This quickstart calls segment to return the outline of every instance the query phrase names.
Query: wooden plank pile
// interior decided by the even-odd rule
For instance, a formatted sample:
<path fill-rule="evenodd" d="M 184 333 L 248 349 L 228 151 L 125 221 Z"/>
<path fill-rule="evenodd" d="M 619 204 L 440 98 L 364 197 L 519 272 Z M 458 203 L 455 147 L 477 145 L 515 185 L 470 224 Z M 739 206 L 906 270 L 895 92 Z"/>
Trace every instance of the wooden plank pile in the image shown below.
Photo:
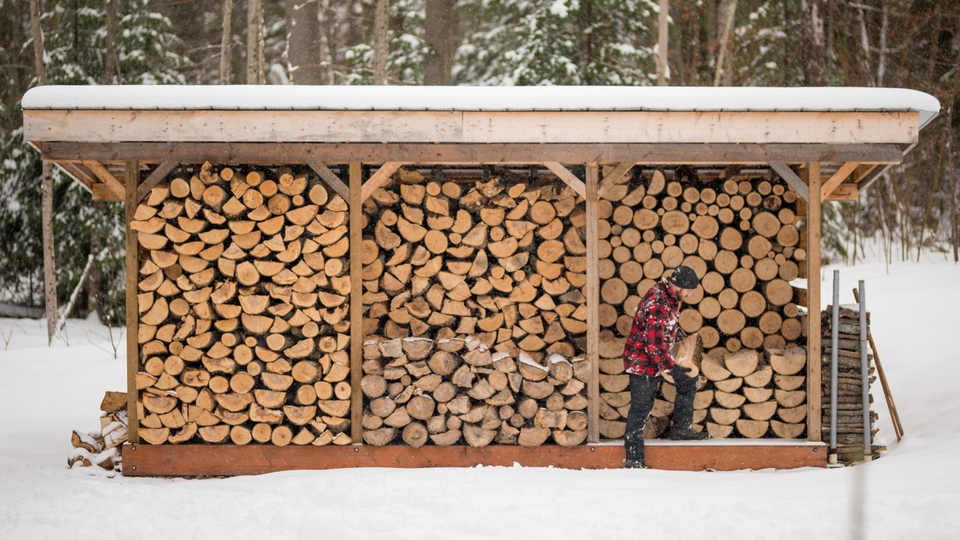
<path fill-rule="evenodd" d="M 364 441 L 375 446 L 401 442 L 416 447 L 429 443 L 444 446 L 460 443 L 480 447 L 493 443 L 537 446 L 550 440 L 559 445 L 582 444 L 587 434 L 586 385 L 590 375 L 585 355 L 586 311 L 585 205 L 582 198 L 561 182 L 522 179 L 507 170 L 494 170 L 489 177 L 454 181 L 437 168 L 428 179 L 416 171 L 399 170 L 395 185 L 379 189 L 364 203 L 365 233 L 363 244 L 363 344 Z"/>
<path fill-rule="evenodd" d="M 789 282 L 805 274 L 805 237 L 796 226 L 805 213 L 803 201 L 779 179 L 732 172 L 726 179 L 698 178 L 695 170 L 681 167 L 672 172 L 657 170 L 620 175 L 608 170 L 600 187 L 600 211 L 601 345 L 600 349 L 601 435 L 607 438 L 622 438 L 630 401 L 621 356 L 625 339 L 629 334 L 637 304 L 649 288 L 679 265 L 691 266 L 701 277 L 701 285 L 681 310 L 679 324 L 687 334 L 699 333 L 707 351 L 695 404 L 694 429 L 708 429 L 713 437 L 800 437 L 805 430 L 805 373 L 798 367 L 802 327 L 800 306 L 805 291 L 796 290 Z M 669 426 L 675 387 L 663 384 L 644 436 L 656 438 Z M 791 367 L 775 368 L 789 356 Z"/>
<path fill-rule="evenodd" d="M 182 167 L 152 189 L 137 209 L 132 226 L 140 246 L 138 283 L 140 370 L 136 376 L 141 440 L 151 444 L 196 442 L 246 444 L 250 442 L 300 445 L 349 444 L 350 407 L 349 356 L 349 247 L 347 203 L 338 195 L 333 195 L 308 168 L 211 166 L 208 162 L 201 167 Z"/>
<path fill-rule="evenodd" d="M 864 449 L 862 374 L 859 311 L 841 306 L 839 322 L 837 396 L 837 462 L 849 464 L 863 461 Z M 823 352 L 822 361 L 822 440 L 830 442 L 832 361 L 832 306 L 828 306 L 821 314 Z M 873 396 L 870 392 L 868 401 L 871 406 L 869 411 L 872 440 L 880 430 L 875 426 L 879 415 L 872 410 Z M 878 459 L 884 446 L 872 444 L 872 459 Z M 871 386 L 876 379 L 875 368 L 872 364 L 868 369 L 868 381 Z M 872 361 L 873 355 L 868 353 L 868 360 Z M 867 321 L 869 326 L 870 316 L 867 312 Z"/>
<path fill-rule="evenodd" d="M 71 435 L 71 443 L 74 449 L 68 455 L 67 463 L 69 467 L 88 467 L 97 466 L 108 471 L 120 472 L 122 468 L 122 456 L 120 450 L 120 445 L 127 441 L 127 394 L 123 392 L 106 392 L 101 404 L 101 410 L 104 414 L 100 418 L 100 432 L 82 433 L 74 430 Z"/>

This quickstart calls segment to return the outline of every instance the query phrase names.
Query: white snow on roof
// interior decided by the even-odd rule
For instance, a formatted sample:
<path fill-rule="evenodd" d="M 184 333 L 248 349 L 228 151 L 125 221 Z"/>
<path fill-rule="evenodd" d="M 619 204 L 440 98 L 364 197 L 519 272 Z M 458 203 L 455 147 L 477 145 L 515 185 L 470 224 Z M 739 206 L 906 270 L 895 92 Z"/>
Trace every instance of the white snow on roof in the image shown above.
<path fill-rule="evenodd" d="M 510 87 L 420 86 L 288 86 L 244 85 L 219 86 L 46 86 L 30 89 L 22 99 L 23 109 L 180 110 L 353 110 L 414 111 L 790 111 L 835 112 L 919 111 L 921 128 L 939 113 L 940 105 L 937 99 L 925 93 L 909 89 L 838 87 L 792 88 L 688 87 L 607 87 L 585 86 Z"/>

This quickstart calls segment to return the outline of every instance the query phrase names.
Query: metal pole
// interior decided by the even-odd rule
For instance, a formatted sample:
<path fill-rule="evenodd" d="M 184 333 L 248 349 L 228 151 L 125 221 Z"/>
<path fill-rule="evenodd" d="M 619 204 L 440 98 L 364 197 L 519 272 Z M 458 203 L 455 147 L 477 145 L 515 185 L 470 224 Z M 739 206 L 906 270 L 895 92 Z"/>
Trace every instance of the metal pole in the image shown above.
<path fill-rule="evenodd" d="M 863 280 L 859 280 L 859 313 L 860 335 L 860 347 L 862 378 L 863 429 L 864 431 L 864 462 L 872 461 L 872 438 L 870 428 L 869 378 L 869 366 L 867 348 L 869 346 L 867 330 L 867 315 L 865 297 L 865 285 Z"/>
<path fill-rule="evenodd" d="M 833 291 L 831 333 L 831 371 L 830 394 L 830 444 L 828 454 L 828 465 L 837 465 L 837 435 L 836 431 L 837 417 L 838 371 L 838 359 L 839 301 L 840 287 L 839 270 L 834 270 L 833 279 Z"/>

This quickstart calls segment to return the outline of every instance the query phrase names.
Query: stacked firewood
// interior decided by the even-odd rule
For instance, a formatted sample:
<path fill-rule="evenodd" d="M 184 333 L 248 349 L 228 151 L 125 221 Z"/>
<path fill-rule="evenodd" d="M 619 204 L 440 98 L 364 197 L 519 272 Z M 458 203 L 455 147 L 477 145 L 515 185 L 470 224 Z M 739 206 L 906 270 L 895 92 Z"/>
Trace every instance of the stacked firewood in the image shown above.
<path fill-rule="evenodd" d="M 395 185 L 376 190 L 363 209 L 367 225 L 363 249 L 364 333 L 362 390 L 364 394 L 363 437 L 368 444 L 383 445 L 396 441 L 417 447 L 429 442 L 442 446 L 464 442 L 477 448 L 492 443 L 537 446 L 551 438 L 558 445 L 582 444 L 587 428 L 585 383 L 589 380 L 589 365 L 580 355 L 585 354 L 586 300 L 582 291 L 586 283 L 585 210 L 582 198 L 562 183 L 522 179 L 503 169 L 484 179 L 452 180 L 436 168 L 429 179 L 415 170 L 399 170 Z"/>
<path fill-rule="evenodd" d="M 204 165 L 198 168 L 182 168 L 156 186 L 138 207 L 130 228 L 138 233 L 140 280 L 138 284 L 140 369 L 136 376 L 141 440 L 151 444 L 198 442 L 216 443 L 349 444 L 350 403 L 349 360 L 349 245 L 347 203 L 338 195 L 330 196 L 325 186 L 305 168 L 236 167 Z"/>
<path fill-rule="evenodd" d="M 715 372 L 705 365 L 695 406 L 694 429 L 704 429 L 704 420 L 714 438 L 738 434 L 745 437 L 765 436 L 792 437 L 800 435 L 804 398 L 799 394 L 777 401 L 775 393 L 804 391 L 805 378 L 801 372 L 783 388 L 770 381 L 774 374 L 763 355 L 784 356 L 783 348 L 801 341 L 800 294 L 789 282 L 801 275 L 807 253 L 797 224 L 805 212 L 800 199 L 781 180 L 732 172 L 724 179 L 698 178 L 694 169 L 678 168 L 670 181 L 661 170 L 624 175 L 600 186 L 600 238 L 601 410 L 601 434 L 608 438 L 621 438 L 629 405 L 628 383 L 622 365 L 623 341 L 629 334 L 637 304 L 650 287 L 681 264 L 694 268 L 702 282 L 681 310 L 679 324 L 687 334 L 699 333 Z M 675 388 L 664 384 L 646 431 L 646 437 L 656 437 L 668 427 Z"/>
<path fill-rule="evenodd" d="M 103 414 L 100 418 L 100 432 L 83 433 L 73 430 L 71 437 L 71 443 L 74 449 L 68 456 L 67 463 L 69 467 L 91 467 L 95 465 L 107 471 L 120 472 L 122 468 L 122 456 L 120 450 L 120 445 L 127 441 L 127 394 L 123 392 L 106 392 L 100 407 Z"/>
<path fill-rule="evenodd" d="M 837 424 L 837 462 L 850 464 L 862 461 L 864 454 L 863 403 L 862 391 L 863 387 L 862 374 L 859 312 L 845 307 L 841 307 L 838 331 Z M 822 362 L 822 440 L 829 441 L 831 420 L 832 342 L 832 307 L 828 306 L 821 315 L 823 353 Z M 872 440 L 879 431 L 876 425 L 877 413 L 872 410 L 873 396 L 871 392 L 868 399 L 871 406 L 869 411 Z M 873 444 L 872 449 L 873 460 L 879 458 L 884 446 Z M 874 374 L 875 367 L 868 367 L 868 381 L 871 385 L 876 378 Z M 873 355 L 868 353 L 868 360 L 872 360 Z M 869 314 L 867 312 L 867 321 L 869 326 Z"/>

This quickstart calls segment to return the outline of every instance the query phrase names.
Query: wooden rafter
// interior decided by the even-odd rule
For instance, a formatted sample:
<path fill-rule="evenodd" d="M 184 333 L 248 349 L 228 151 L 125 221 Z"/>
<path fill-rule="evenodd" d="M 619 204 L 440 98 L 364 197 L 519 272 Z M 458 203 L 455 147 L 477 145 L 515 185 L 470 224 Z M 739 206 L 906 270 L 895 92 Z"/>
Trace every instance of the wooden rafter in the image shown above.
<path fill-rule="evenodd" d="M 768 163 L 781 177 L 785 181 L 806 201 L 810 201 L 810 195 L 809 188 L 797 174 L 784 162 L 772 161 Z"/>
<path fill-rule="evenodd" d="M 115 196 L 115 200 L 124 200 L 125 196 L 125 189 L 124 184 L 120 181 L 98 161 L 85 160 L 81 163 L 90 170 L 105 186 L 107 190 Z"/>
<path fill-rule="evenodd" d="M 350 201 L 349 187 L 323 163 L 319 161 L 308 161 L 307 164 L 323 179 L 325 183 L 346 201 Z"/>
<path fill-rule="evenodd" d="M 179 161 L 171 160 L 161 162 L 153 172 L 141 184 L 138 188 L 137 193 L 138 201 L 142 201 L 156 185 L 160 183 L 173 169 L 179 165 Z"/>
<path fill-rule="evenodd" d="M 826 200 L 841 183 L 846 179 L 859 167 L 860 163 L 856 162 L 846 162 L 840 166 L 837 170 L 821 187 L 821 200 Z"/>
<path fill-rule="evenodd" d="M 361 203 L 368 199 L 373 193 L 373 192 L 387 184 L 393 174 L 402 164 L 402 162 L 387 162 L 382 165 L 378 171 L 371 176 L 362 186 L 360 200 Z"/>
<path fill-rule="evenodd" d="M 69 176 L 79 183 L 89 192 L 93 193 L 93 186 L 98 183 L 96 179 L 87 170 L 77 163 L 64 161 L 53 162 L 58 166 Z"/>
<path fill-rule="evenodd" d="M 579 195 L 584 198 L 586 198 L 586 187 L 583 181 L 578 178 L 559 162 L 544 162 L 544 165 L 566 183 Z"/>

